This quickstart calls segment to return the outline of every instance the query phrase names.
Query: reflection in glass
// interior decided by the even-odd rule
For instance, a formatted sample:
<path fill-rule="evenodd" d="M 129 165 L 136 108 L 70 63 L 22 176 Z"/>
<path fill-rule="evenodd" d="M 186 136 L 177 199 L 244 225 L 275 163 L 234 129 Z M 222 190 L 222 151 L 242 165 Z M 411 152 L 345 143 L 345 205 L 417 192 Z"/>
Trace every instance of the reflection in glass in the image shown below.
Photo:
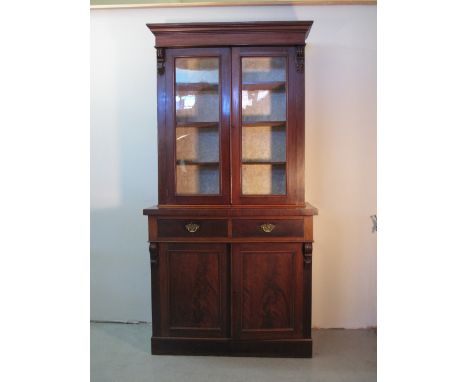
<path fill-rule="evenodd" d="M 286 121 L 286 93 L 284 91 L 277 92 L 269 90 L 256 90 L 258 91 L 242 90 L 242 102 L 243 122 L 270 121 Z"/>
<path fill-rule="evenodd" d="M 176 58 L 176 94 L 175 98 L 176 104 L 176 118 L 177 122 L 217 122 L 219 118 L 219 58 L 207 57 L 205 58 Z"/>

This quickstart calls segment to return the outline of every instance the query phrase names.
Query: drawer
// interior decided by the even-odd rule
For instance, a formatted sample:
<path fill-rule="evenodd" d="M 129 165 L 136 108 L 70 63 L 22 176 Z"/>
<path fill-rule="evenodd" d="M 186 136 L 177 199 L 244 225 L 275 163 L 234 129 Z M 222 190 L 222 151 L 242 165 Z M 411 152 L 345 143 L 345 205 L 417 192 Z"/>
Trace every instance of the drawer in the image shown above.
<path fill-rule="evenodd" d="M 227 220 L 221 219 L 158 219 L 157 224 L 158 236 L 162 238 L 166 237 L 227 237 L 228 227 Z"/>
<path fill-rule="evenodd" d="M 304 237 L 304 223 L 303 219 L 285 219 L 281 220 L 269 219 L 235 219 L 232 223 L 232 233 L 233 237 Z"/>

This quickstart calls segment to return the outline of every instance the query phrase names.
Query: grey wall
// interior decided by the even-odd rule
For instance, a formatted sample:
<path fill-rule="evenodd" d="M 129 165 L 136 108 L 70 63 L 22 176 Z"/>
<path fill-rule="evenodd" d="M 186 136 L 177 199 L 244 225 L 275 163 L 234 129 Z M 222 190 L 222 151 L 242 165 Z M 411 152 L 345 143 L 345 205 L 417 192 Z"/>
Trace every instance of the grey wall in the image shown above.
<path fill-rule="evenodd" d="M 376 6 L 272 6 L 268 7 L 243 7 L 118 10 L 91 10 L 91 320 L 150 320 L 150 282 L 146 219 L 142 215 L 142 209 L 157 203 L 156 87 L 154 38 L 144 24 L 151 22 L 174 22 L 284 20 L 311 19 L 315 21 L 306 47 L 306 199 L 321 210 L 314 227 L 315 239 L 313 261 L 313 325 L 321 327 L 363 327 L 376 325 L 376 235 L 371 233 L 370 215 L 376 213 Z"/>

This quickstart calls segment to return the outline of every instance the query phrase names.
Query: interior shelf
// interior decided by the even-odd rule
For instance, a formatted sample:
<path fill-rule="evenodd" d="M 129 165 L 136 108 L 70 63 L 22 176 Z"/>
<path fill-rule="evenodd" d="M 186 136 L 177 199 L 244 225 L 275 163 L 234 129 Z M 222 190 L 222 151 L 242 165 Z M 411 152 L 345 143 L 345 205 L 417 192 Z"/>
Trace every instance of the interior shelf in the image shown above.
<path fill-rule="evenodd" d="M 192 160 L 179 160 L 180 159 L 176 160 L 176 162 L 177 165 L 188 165 L 207 166 L 218 166 L 219 164 L 219 162 L 218 161 L 214 162 L 208 162 Z"/>
<path fill-rule="evenodd" d="M 247 127 L 266 126 L 276 127 L 279 126 L 286 126 L 286 121 L 256 121 L 252 122 L 243 122 L 242 125 L 243 127 Z"/>
<path fill-rule="evenodd" d="M 185 128 L 189 127 L 198 128 L 217 128 L 219 124 L 219 122 L 177 122 L 177 123 L 176 127 Z"/>
<path fill-rule="evenodd" d="M 259 160 L 245 160 L 245 158 L 242 162 L 243 165 L 286 165 L 286 162 L 284 161 L 277 161 Z"/>
<path fill-rule="evenodd" d="M 243 83 L 242 85 L 242 89 L 245 90 L 257 91 L 258 90 L 282 91 L 284 91 L 286 86 L 286 84 L 283 80 L 279 82 L 263 82 L 247 83 Z"/>
<path fill-rule="evenodd" d="M 179 91 L 217 91 L 218 89 L 218 84 L 216 83 L 205 83 L 199 82 L 201 83 L 176 83 L 176 90 Z"/>

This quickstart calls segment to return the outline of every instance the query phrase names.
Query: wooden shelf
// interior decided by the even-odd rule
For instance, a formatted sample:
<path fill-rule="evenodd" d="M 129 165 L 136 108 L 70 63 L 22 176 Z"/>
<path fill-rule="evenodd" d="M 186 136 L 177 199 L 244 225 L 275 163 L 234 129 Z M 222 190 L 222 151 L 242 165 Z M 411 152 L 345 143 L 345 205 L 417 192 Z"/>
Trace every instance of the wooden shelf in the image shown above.
<path fill-rule="evenodd" d="M 219 124 L 219 122 L 177 122 L 176 127 L 184 128 L 188 127 L 199 128 L 218 128 Z"/>
<path fill-rule="evenodd" d="M 280 91 L 284 91 L 286 87 L 286 83 L 284 82 L 259 82 L 255 83 L 243 83 L 242 86 L 242 90 L 247 90 L 254 91 L 261 90 Z"/>
<path fill-rule="evenodd" d="M 189 160 L 176 160 L 176 164 L 179 165 L 188 165 L 207 166 L 219 166 L 219 162 L 208 162 Z"/>
<path fill-rule="evenodd" d="M 284 161 L 277 161 L 259 160 L 243 160 L 242 163 L 242 165 L 286 165 L 286 162 Z"/>
<path fill-rule="evenodd" d="M 218 89 L 218 84 L 216 83 L 176 83 L 176 90 L 179 91 L 185 92 L 190 91 L 217 91 Z"/>
<path fill-rule="evenodd" d="M 248 127 L 265 126 L 269 126 L 274 127 L 285 126 L 286 128 L 286 121 L 256 121 L 254 122 L 243 122 L 242 125 L 244 127 Z"/>

